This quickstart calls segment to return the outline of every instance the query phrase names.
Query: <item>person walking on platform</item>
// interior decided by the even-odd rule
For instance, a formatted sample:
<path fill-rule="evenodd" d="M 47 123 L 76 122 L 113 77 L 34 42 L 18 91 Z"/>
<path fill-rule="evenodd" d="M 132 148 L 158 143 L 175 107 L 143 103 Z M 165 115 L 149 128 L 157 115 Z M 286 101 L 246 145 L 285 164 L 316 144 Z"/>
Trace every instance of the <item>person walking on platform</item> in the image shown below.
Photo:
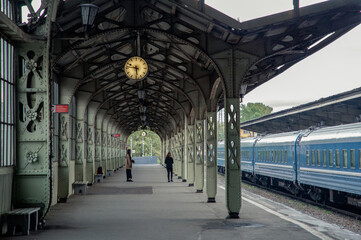
<path fill-rule="evenodd" d="M 127 150 L 126 159 L 126 170 L 127 182 L 133 182 L 132 177 L 132 163 L 136 163 L 134 162 L 136 161 L 132 160 L 131 155 L 131 150 L 129 149 Z"/>
<path fill-rule="evenodd" d="M 167 170 L 168 182 L 173 182 L 173 165 L 174 161 L 172 157 L 171 158 L 171 154 L 169 151 L 165 160 L 165 162 Z"/>

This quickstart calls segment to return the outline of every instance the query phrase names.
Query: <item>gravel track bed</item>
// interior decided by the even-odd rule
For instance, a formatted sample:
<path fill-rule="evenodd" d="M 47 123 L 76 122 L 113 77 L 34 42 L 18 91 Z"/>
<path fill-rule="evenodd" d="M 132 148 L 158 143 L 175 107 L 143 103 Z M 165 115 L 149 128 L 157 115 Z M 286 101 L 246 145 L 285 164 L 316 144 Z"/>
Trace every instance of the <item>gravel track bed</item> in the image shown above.
<path fill-rule="evenodd" d="M 285 205 L 295 209 L 301 212 L 314 217 L 322 220 L 326 222 L 338 225 L 341 229 L 346 229 L 358 234 L 361 234 L 361 221 L 327 210 L 323 209 L 319 207 L 315 206 L 292 199 L 291 198 L 276 194 L 255 186 L 249 185 L 246 183 L 242 182 L 242 188 L 248 191 L 274 201 Z M 218 182 L 224 184 L 224 176 L 218 174 Z"/>

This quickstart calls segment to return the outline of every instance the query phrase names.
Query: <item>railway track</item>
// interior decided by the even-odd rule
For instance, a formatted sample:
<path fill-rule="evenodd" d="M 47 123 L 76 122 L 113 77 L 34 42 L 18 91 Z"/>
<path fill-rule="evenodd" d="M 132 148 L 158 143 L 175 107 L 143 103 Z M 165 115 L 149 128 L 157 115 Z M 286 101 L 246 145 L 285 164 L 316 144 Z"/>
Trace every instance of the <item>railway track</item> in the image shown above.
<path fill-rule="evenodd" d="M 275 189 L 254 183 L 245 179 L 241 179 L 242 183 L 247 184 L 250 186 L 256 187 L 260 189 L 265 190 L 272 193 L 294 200 L 317 207 L 321 209 L 331 211 L 350 218 L 361 221 L 361 209 L 348 205 L 339 206 L 335 205 L 333 205 L 335 206 L 329 205 L 333 203 L 326 204 L 328 203 L 320 203 L 313 201 L 313 200 L 298 196 L 296 196 L 282 189 Z M 219 175 L 224 176 L 224 174 L 219 172 L 218 173 Z"/>
<path fill-rule="evenodd" d="M 361 220 L 361 209 L 353 207 L 348 205 L 344 206 L 330 205 L 333 203 L 319 203 L 312 200 L 300 196 L 296 196 L 284 190 L 280 189 L 275 189 L 256 184 L 250 181 L 249 181 L 242 179 L 242 183 L 248 184 L 248 185 L 271 192 L 275 194 L 290 198 L 291 199 L 299 201 L 304 203 L 307 204 L 318 207 L 325 210 L 331 211 L 338 214 L 352 218 L 357 220 Z"/>

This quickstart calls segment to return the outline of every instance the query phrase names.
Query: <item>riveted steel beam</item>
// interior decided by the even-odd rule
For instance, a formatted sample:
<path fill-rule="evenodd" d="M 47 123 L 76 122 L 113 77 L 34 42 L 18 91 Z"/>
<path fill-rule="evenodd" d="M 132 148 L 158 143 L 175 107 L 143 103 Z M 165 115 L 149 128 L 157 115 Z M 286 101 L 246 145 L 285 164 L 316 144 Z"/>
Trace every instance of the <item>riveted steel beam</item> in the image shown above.
<path fill-rule="evenodd" d="M 206 177 L 206 181 L 208 202 L 215 202 L 215 198 L 217 193 L 217 112 L 207 112 L 206 129 L 206 147 L 207 145 L 206 154 L 207 158 L 206 163 L 206 170 L 207 168 Z"/>
<path fill-rule="evenodd" d="M 197 192 L 203 192 L 204 182 L 204 120 L 196 120 L 195 129 L 195 151 L 196 155 L 195 158 L 195 187 Z"/>

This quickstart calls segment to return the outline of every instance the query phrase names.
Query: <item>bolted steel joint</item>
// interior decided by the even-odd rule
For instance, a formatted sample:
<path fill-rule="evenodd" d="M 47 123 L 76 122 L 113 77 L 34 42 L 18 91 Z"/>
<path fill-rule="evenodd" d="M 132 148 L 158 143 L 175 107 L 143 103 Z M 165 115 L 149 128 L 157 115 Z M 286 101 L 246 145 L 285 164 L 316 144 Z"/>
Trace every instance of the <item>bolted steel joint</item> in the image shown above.
<path fill-rule="evenodd" d="M 34 163 L 38 161 L 38 153 L 29 151 L 28 153 L 27 151 L 26 157 L 27 161 L 29 162 L 27 163 Z"/>
<path fill-rule="evenodd" d="M 26 69 L 31 70 L 31 71 L 36 70 L 37 66 L 37 62 L 36 64 L 35 60 L 31 59 L 28 61 L 26 61 L 25 65 Z"/>
<path fill-rule="evenodd" d="M 28 110 L 26 113 L 26 117 L 33 121 L 36 120 L 36 119 L 38 115 L 36 111 L 32 110 Z"/>

